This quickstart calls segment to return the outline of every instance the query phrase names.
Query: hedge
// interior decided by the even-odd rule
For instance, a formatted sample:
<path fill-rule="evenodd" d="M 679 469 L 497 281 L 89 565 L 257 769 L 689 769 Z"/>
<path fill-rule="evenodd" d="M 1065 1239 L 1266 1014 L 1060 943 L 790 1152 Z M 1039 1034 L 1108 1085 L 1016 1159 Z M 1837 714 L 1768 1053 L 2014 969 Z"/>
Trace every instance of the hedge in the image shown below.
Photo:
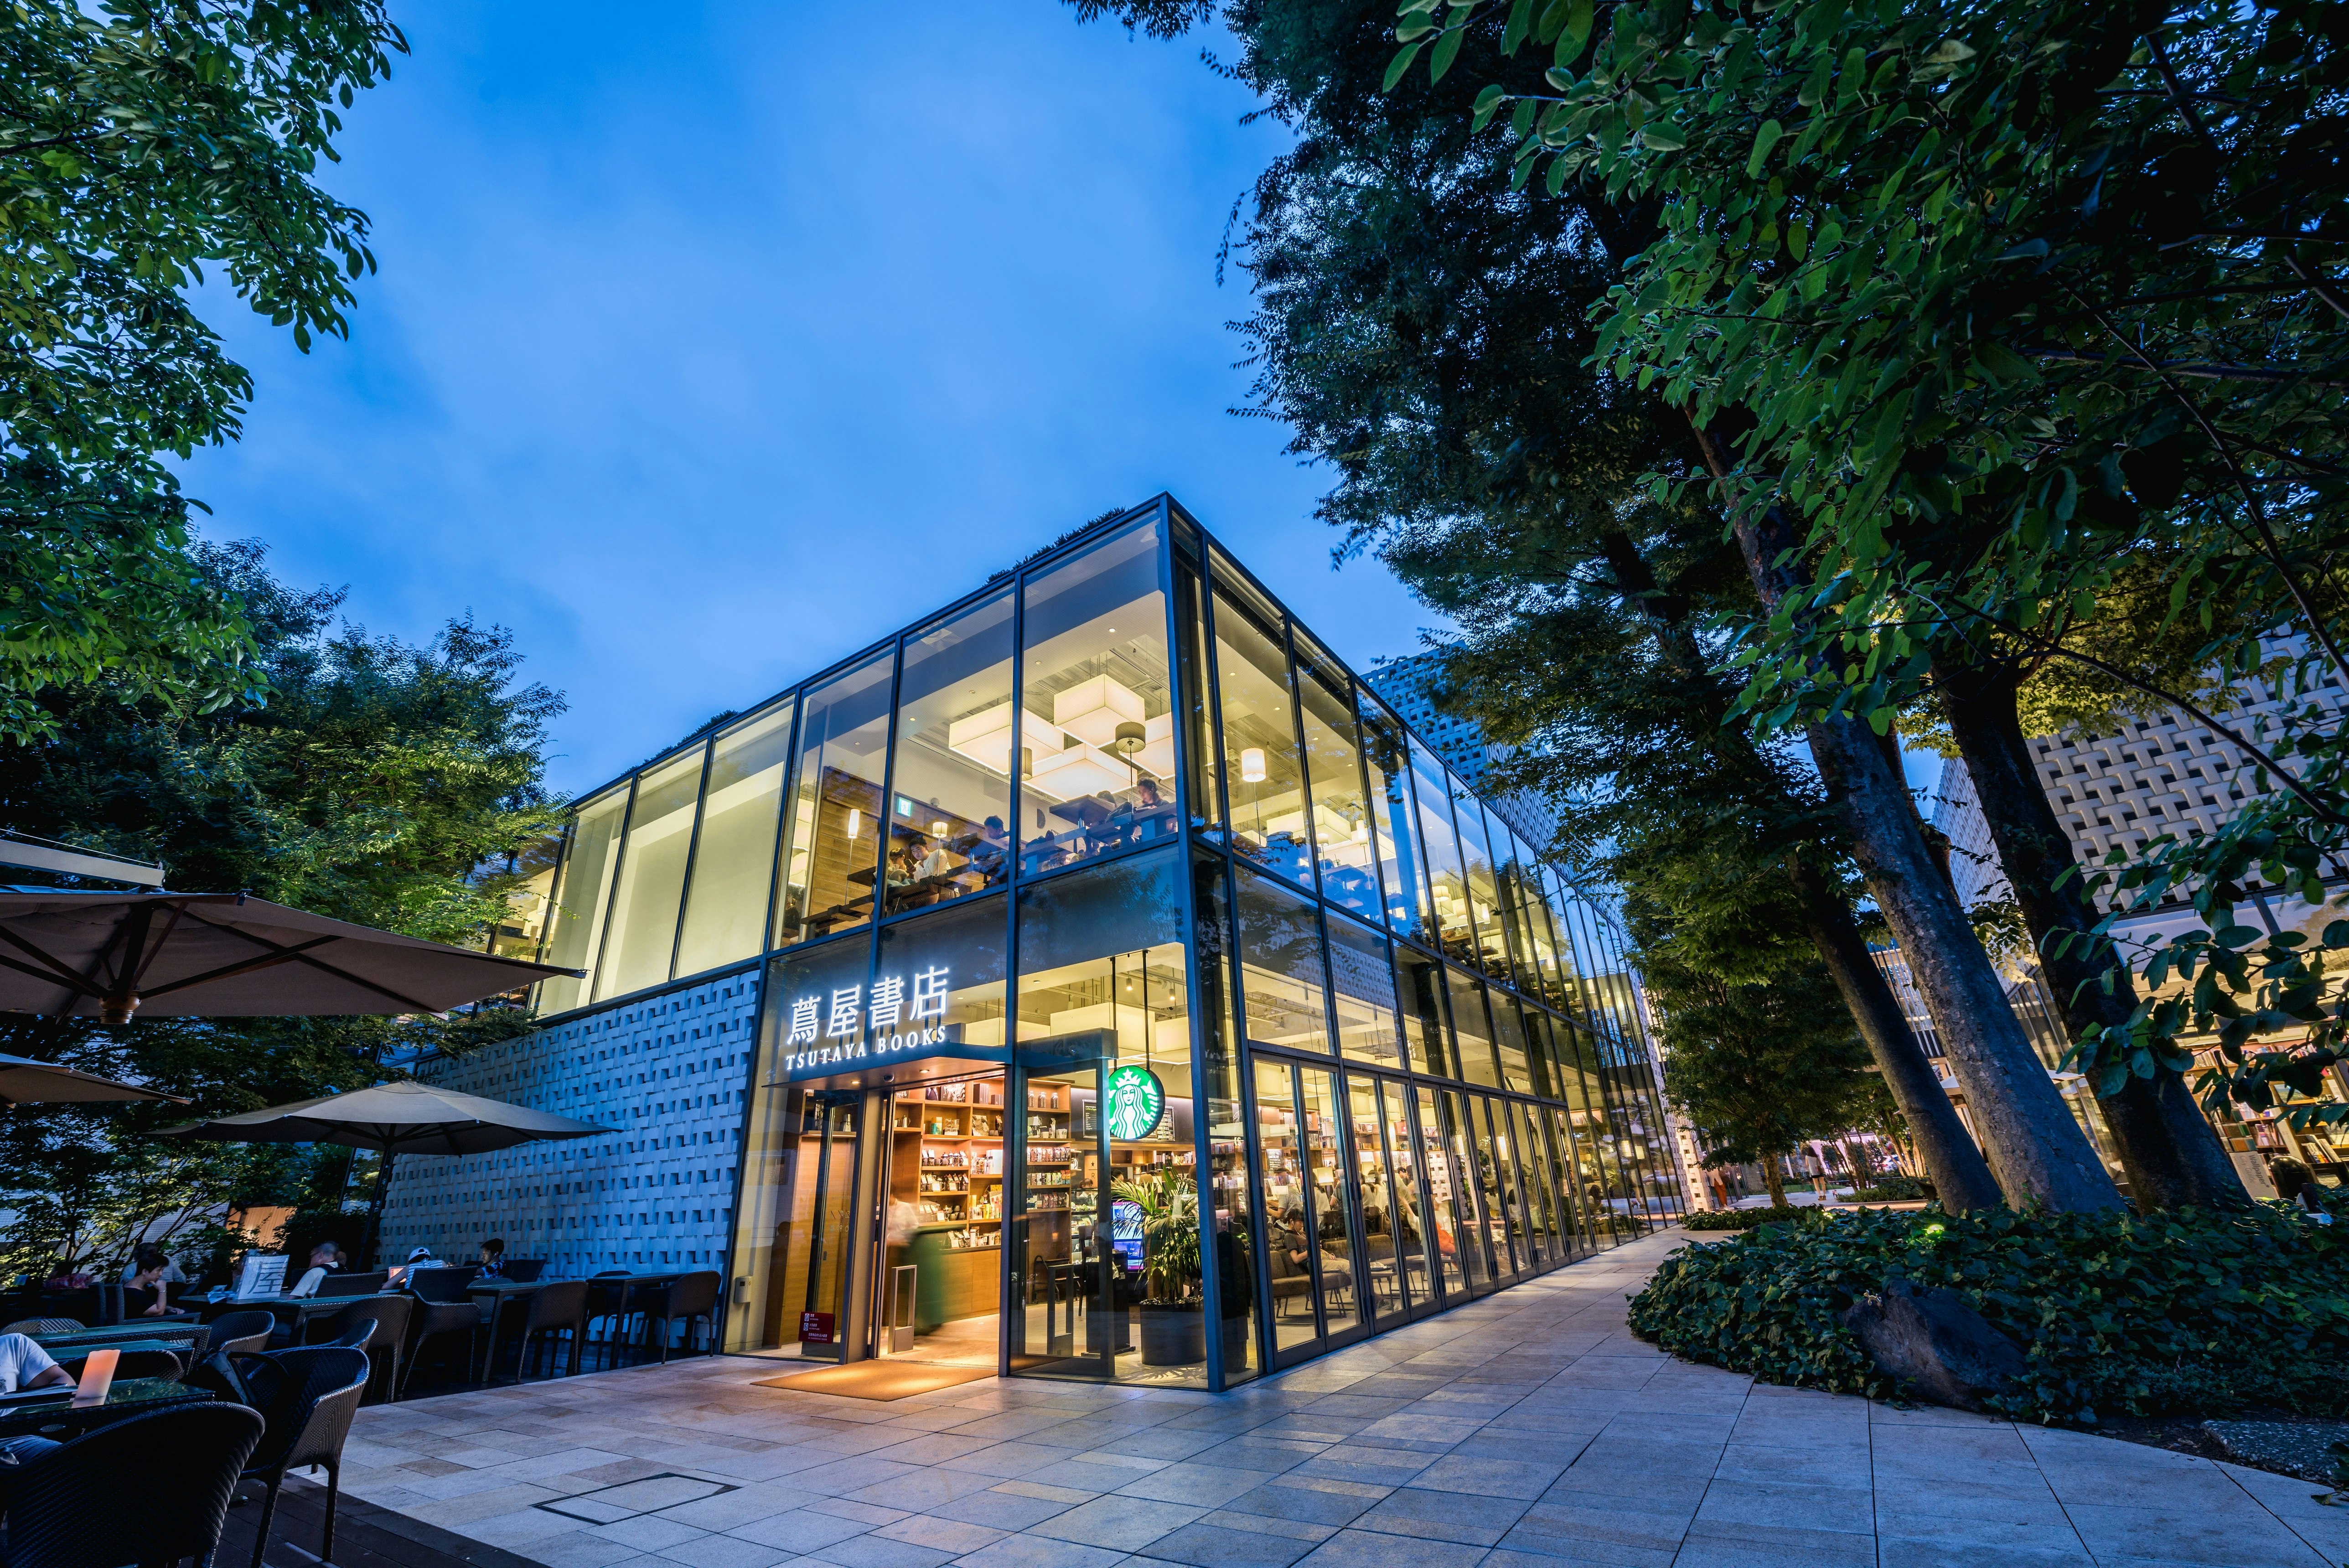
<path fill-rule="evenodd" d="M 1878 1372 L 1838 1318 L 1854 1302 L 1896 1278 L 1955 1290 L 2025 1349 L 2029 1369 L 1999 1412 L 2046 1423 L 2092 1425 L 2101 1413 L 2216 1415 L 2259 1404 L 2313 1416 L 2349 1417 L 2349 1374 L 2338 1367 L 2349 1346 L 2349 1222 L 2323 1226 L 2290 1205 L 2267 1203 L 2246 1212 L 2182 1210 L 2138 1215 L 2123 1211 L 2063 1214 L 2001 1209 L 1952 1215 L 1940 1210 L 1803 1212 L 1799 1222 L 1769 1222 L 1726 1242 L 1681 1249 L 1667 1259 L 1630 1307 L 1632 1331 L 1673 1354 L 1782 1383 L 1888 1398 L 1900 1391 Z"/>

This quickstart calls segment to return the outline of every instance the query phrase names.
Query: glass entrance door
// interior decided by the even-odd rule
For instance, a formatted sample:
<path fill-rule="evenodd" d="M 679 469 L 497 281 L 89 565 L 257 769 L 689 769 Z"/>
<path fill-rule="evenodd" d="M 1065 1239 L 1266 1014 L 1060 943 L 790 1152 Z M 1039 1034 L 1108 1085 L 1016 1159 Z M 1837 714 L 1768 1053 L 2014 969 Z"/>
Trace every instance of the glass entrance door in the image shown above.
<path fill-rule="evenodd" d="M 1099 1379 L 1113 1377 L 1117 1354 L 1131 1348 L 1123 1257 L 1114 1243 L 1106 1130 L 1100 1111 L 1107 1063 L 1099 1059 L 1061 1071 L 1014 1073 L 1014 1086 L 1021 1102 L 1010 1119 L 1018 1136 L 1011 1154 L 1005 1244 L 1010 1251 L 1010 1359 L 1013 1371 Z"/>

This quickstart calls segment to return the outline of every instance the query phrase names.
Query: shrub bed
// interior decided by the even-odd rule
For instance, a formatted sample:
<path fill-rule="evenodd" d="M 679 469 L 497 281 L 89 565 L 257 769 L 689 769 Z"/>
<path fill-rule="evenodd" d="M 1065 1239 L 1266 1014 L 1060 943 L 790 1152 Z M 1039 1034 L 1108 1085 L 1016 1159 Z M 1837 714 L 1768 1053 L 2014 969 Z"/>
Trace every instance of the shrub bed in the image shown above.
<path fill-rule="evenodd" d="M 2099 1415 L 2215 1415 L 2267 1405 L 2310 1416 L 2349 1418 L 2349 1222 L 2322 1227 L 2286 1204 L 2262 1204 L 2251 1213 L 2187 1211 L 2064 1214 L 2002 1210 L 1951 1215 L 1940 1210 L 1798 1212 L 1801 1222 L 1764 1224 L 1729 1241 L 1675 1252 L 1630 1305 L 1632 1331 L 1673 1354 L 1785 1384 L 1885 1398 L 1899 1395 L 1838 1320 L 1854 1301 L 1896 1278 L 1956 1290 L 2025 1350 L 2030 1367 L 2000 1413 L 2053 1424 L 2093 1424 Z"/>
<path fill-rule="evenodd" d="M 1929 1199 L 1935 1195 L 1929 1183 L 1916 1177 L 1900 1174 L 1892 1174 L 1881 1178 L 1872 1185 L 1853 1191 L 1850 1195 L 1851 1201 L 1862 1202 L 1904 1202 Z"/>
<path fill-rule="evenodd" d="M 1692 1231 L 1743 1231 L 1775 1222 L 1798 1221 L 1816 1215 L 1821 1211 L 1788 1206 L 1690 1213 L 1682 1222 L 1683 1228 Z"/>

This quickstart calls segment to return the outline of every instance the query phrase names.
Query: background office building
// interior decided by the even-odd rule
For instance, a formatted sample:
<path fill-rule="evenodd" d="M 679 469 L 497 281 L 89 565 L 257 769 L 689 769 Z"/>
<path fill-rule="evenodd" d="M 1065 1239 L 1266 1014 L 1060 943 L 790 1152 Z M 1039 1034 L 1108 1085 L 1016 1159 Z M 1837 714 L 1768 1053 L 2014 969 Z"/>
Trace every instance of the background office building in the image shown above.
<path fill-rule="evenodd" d="M 1641 1233 L 1682 1206 L 1636 1006 L 1591 910 L 1408 728 L 1167 498 L 1047 551 L 933 617 L 584 799 L 543 881 L 545 957 L 586 975 L 542 986 L 538 1033 L 421 1070 L 435 1080 L 604 1122 L 611 1137 L 397 1169 L 384 1248 L 462 1248 L 492 1230 L 557 1274 L 701 1265 L 723 1271 L 728 1348 L 781 1356 L 926 1357 L 1035 1375 L 1226 1386 L 1475 1297 Z"/>

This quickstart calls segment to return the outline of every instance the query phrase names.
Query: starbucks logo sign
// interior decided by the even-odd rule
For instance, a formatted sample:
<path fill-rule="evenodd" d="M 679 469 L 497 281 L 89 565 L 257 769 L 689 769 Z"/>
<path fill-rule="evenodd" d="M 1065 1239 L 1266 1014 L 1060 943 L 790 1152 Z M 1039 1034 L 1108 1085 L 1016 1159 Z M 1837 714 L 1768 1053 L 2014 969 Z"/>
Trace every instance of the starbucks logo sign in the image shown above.
<path fill-rule="evenodd" d="M 1165 1111 L 1165 1097 L 1162 1082 L 1152 1069 L 1139 1066 L 1123 1066 L 1111 1071 L 1107 1079 L 1107 1123 L 1109 1134 L 1114 1140 L 1131 1141 L 1146 1138 L 1159 1127 Z"/>

